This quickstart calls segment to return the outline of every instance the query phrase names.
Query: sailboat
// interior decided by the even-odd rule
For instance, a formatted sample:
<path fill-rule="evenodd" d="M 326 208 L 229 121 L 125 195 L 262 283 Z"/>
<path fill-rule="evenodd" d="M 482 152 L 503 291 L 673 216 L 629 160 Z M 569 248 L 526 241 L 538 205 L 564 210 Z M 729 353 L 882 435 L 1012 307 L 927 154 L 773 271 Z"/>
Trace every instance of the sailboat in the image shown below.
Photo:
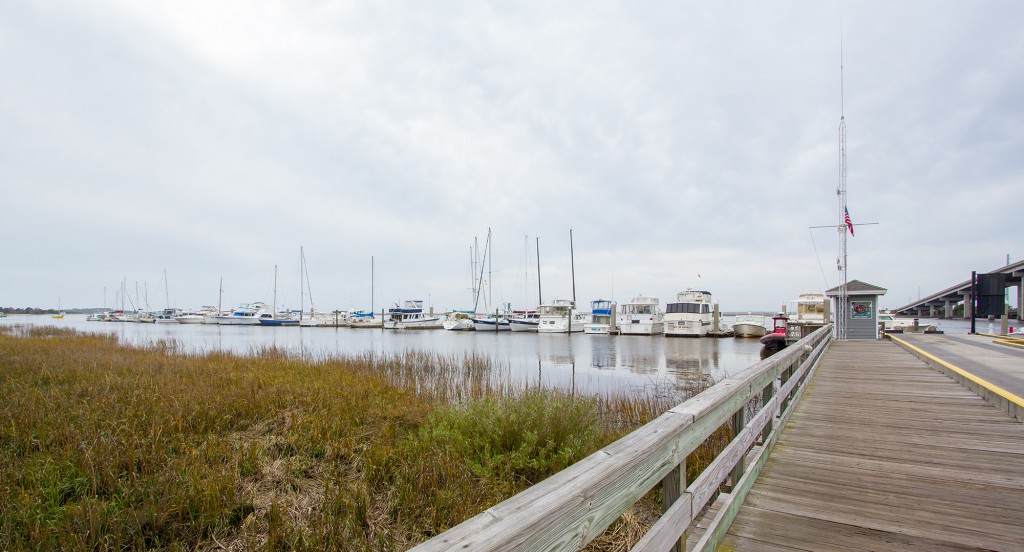
<path fill-rule="evenodd" d="M 475 327 L 473 318 L 476 316 L 476 308 L 474 305 L 474 309 L 454 309 L 450 312 L 446 313 L 442 325 L 445 330 L 456 331 L 475 331 Z M 475 237 L 474 242 L 474 246 L 470 247 L 470 255 L 471 297 L 475 303 L 478 299 L 478 281 L 476 273 L 476 269 L 478 254 L 478 243 Z"/>
<path fill-rule="evenodd" d="M 51 315 L 53 319 L 63 319 L 65 316 L 65 312 L 66 311 L 62 310 L 60 296 L 58 299 L 58 313 Z"/>
<path fill-rule="evenodd" d="M 554 299 L 551 303 L 539 305 L 537 309 L 539 316 L 538 333 L 573 333 L 582 332 L 584 324 L 588 321 L 588 317 L 576 308 L 575 292 L 574 259 L 572 243 L 572 231 L 570 228 L 570 258 L 572 275 L 573 299 Z"/>
<path fill-rule="evenodd" d="M 509 318 L 509 324 L 511 332 L 538 332 L 539 322 L 539 315 L 536 310 L 524 310 L 522 311 L 513 311 Z M 536 244 L 537 270 L 538 297 L 538 305 L 543 303 L 541 288 L 539 252 L 539 237 L 536 237 Z"/>
<path fill-rule="evenodd" d="M 303 327 L 326 326 L 337 326 L 338 318 L 328 313 L 317 313 L 315 309 L 308 276 L 308 269 L 304 254 L 304 249 L 300 246 L 300 299 L 299 320 L 298 325 Z M 310 299 L 310 310 L 308 315 L 304 314 L 304 300 L 307 293 Z"/>
<path fill-rule="evenodd" d="M 350 312 L 349 327 L 354 328 L 383 328 L 383 323 L 382 319 L 376 317 L 374 309 L 374 291 L 375 270 L 374 259 L 371 255 L 371 308 L 369 312 L 361 310 L 354 310 Z"/>
<path fill-rule="evenodd" d="M 279 313 L 277 310 L 277 278 L 278 268 L 275 264 L 274 277 L 274 290 L 273 303 L 271 312 L 261 314 L 259 320 L 260 326 L 295 326 L 300 324 L 300 318 L 291 317 L 291 313 Z"/>
<path fill-rule="evenodd" d="M 153 321 L 158 324 L 178 323 L 176 317 L 179 313 L 174 309 L 170 307 L 167 274 L 166 268 L 164 271 L 165 287 L 165 304 L 166 306 L 162 313 L 156 315 Z"/>
<path fill-rule="evenodd" d="M 487 283 L 488 295 L 484 297 L 485 301 L 484 310 L 486 314 L 482 316 L 478 315 L 471 318 L 476 331 L 488 331 L 492 332 L 505 331 L 510 331 L 510 325 L 507 316 L 501 314 L 497 308 L 491 314 L 490 309 L 493 299 L 493 272 L 490 268 L 493 258 L 491 229 L 489 228 L 484 250 L 484 258 L 487 262 L 488 270 L 488 278 Z M 477 287 L 477 299 L 474 306 L 474 311 L 477 311 L 483 283 L 483 265 L 481 262 L 480 280 L 481 285 Z M 506 307 L 506 314 L 509 309 Z"/>

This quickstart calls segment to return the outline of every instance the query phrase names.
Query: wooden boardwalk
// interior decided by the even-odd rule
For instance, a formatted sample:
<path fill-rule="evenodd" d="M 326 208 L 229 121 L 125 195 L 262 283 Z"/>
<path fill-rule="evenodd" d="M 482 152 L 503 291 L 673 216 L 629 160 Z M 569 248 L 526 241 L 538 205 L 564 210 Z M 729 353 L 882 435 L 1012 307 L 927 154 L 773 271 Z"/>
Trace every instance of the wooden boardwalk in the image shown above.
<path fill-rule="evenodd" d="M 834 342 L 718 550 L 794 551 L 799 550 L 928 550 L 1024 550 L 1024 425 L 923 363 L 908 352 L 888 341 Z"/>

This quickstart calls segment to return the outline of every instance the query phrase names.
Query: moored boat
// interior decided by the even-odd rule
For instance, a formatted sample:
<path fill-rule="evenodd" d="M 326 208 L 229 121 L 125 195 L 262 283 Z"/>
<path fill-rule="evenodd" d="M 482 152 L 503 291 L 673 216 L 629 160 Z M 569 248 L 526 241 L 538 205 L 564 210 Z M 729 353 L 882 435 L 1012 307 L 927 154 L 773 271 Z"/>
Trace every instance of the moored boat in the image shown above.
<path fill-rule="evenodd" d="M 511 332 L 530 332 L 534 333 L 538 332 L 539 322 L 540 317 L 536 310 L 523 310 L 521 311 L 513 311 L 509 317 L 509 324 Z"/>
<path fill-rule="evenodd" d="M 788 326 L 789 318 L 784 314 L 781 313 L 773 317 L 773 331 L 762 336 L 759 340 L 769 354 L 779 351 L 787 346 L 788 332 Z"/>
<path fill-rule="evenodd" d="M 766 318 L 762 315 L 748 314 L 744 315 L 737 315 L 732 328 L 734 332 L 734 336 L 738 338 L 759 338 L 767 333 L 767 329 L 765 326 Z"/>
<path fill-rule="evenodd" d="M 442 325 L 440 317 L 427 313 L 423 312 L 423 300 L 406 300 L 402 307 L 397 307 L 390 309 L 384 323 L 384 329 L 441 329 Z"/>
<path fill-rule="evenodd" d="M 713 325 L 712 298 L 711 293 L 707 291 L 687 289 L 678 293 L 676 302 L 667 303 L 664 318 L 664 332 L 666 337 L 703 337 L 707 335 Z"/>
<path fill-rule="evenodd" d="M 537 310 L 539 317 L 538 333 L 577 333 L 582 331 L 587 319 L 586 315 L 575 310 L 575 302 L 567 299 L 555 299 L 549 304 L 539 305 Z"/>
<path fill-rule="evenodd" d="M 507 317 L 499 314 L 494 314 L 490 315 L 473 317 L 472 321 L 475 331 L 487 331 L 492 332 L 511 331 L 510 323 Z"/>
<path fill-rule="evenodd" d="M 265 304 L 261 302 L 242 305 L 232 311 L 227 315 L 221 315 L 217 316 L 217 323 L 221 325 L 260 325 L 259 317 L 267 311 Z"/>
<path fill-rule="evenodd" d="M 355 310 L 350 312 L 348 326 L 351 328 L 383 328 L 383 323 L 381 317 L 377 316 L 372 312 L 361 310 Z"/>
<path fill-rule="evenodd" d="M 473 320 L 474 312 L 466 310 L 454 310 L 446 314 L 442 322 L 442 326 L 445 330 L 454 331 L 475 331 Z"/>
<path fill-rule="evenodd" d="M 619 335 L 658 335 L 664 333 L 664 314 L 661 309 L 659 300 L 655 297 L 645 296 L 641 294 L 620 305 L 616 319 Z"/>
<path fill-rule="evenodd" d="M 165 309 L 160 313 L 153 315 L 153 322 L 159 324 L 168 324 L 172 323 L 176 324 L 179 321 L 175 318 L 179 313 L 173 309 Z"/>
<path fill-rule="evenodd" d="M 179 312 L 175 317 L 175 318 L 179 324 L 197 324 L 204 323 L 207 317 L 213 317 L 217 316 L 218 312 L 216 308 L 211 306 L 204 306 L 197 310 L 184 310 Z"/>
<path fill-rule="evenodd" d="M 610 300 L 598 299 L 591 302 L 591 320 L 584 325 L 583 331 L 585 334 L 598 335 L 607 335 L 616 330 L 616 305 Z"/>

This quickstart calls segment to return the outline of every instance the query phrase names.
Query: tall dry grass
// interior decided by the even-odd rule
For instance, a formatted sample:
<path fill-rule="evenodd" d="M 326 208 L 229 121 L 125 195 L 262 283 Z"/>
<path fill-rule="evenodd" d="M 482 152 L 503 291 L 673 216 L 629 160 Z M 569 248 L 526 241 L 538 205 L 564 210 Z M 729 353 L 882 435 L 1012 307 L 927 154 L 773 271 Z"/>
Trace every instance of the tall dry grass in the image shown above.
<path fill-rule="evenodd" d="M 0 331 L 0 504 L 0 549 L 84 549 L 191 548 L 255 549 L 326 548 L 361 550 L 401 550 L 440 532 L 577 461 L 674 405 L 673 397 L 694 392 L 693 388 L 658 394 L 585 397 L 516 385 L 484 356 L 453 357 L 420 352 L 334 358 L 323 355 L 292 355 L 266 348 L 250 356 L 188 353 L 176 342 L 125 348 L 113 338 L 45 328 L 6 328 Z M 643 511 L 656 509 L 657 493 L 608 532 L 596 549 L 620 548 L 645 524 Z"/>

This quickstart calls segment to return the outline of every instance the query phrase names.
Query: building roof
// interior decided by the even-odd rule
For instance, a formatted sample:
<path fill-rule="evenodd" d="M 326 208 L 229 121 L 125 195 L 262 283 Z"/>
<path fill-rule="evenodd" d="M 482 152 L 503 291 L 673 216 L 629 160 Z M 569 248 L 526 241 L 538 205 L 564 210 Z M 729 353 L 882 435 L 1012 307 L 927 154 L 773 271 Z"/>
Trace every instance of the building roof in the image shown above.
<path fill-rule="evenodd" d="M 847 295 L 851 296 L 860 295 L 883 295 L 887 293 L 886 289 L 857 280 L 852 280 L 847 283 Z M 825 291 L 826 296 L 835 297 L 839 295 L 843 285 L 840 285 Z"/>

